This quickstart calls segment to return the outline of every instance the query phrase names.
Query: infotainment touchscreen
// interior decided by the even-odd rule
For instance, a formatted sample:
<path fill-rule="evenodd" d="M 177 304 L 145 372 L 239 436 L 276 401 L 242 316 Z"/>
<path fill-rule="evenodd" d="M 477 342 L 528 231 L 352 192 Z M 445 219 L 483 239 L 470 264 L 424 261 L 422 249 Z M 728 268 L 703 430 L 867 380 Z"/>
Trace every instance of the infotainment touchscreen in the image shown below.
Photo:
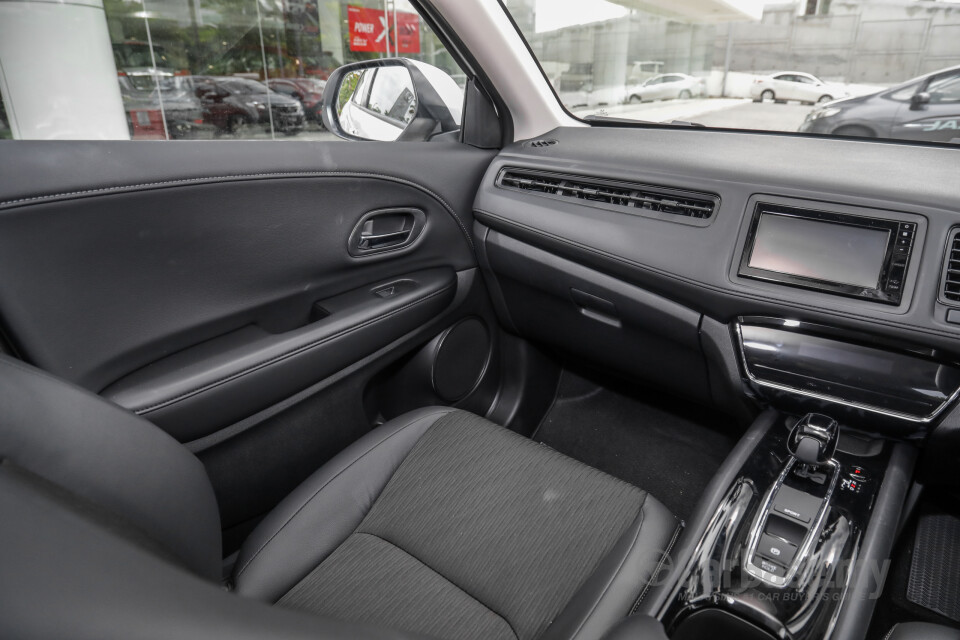
<path fill-rule="evenodd" d="M 770 213 L 761 213 L 749 264 L 751 268 L 867 288 L 878 288 L 890 234 L 887 229 L 874 229 Z"/>
<path fill-rule="evenodd" d="M 751 218 L 737 274 L 743 277 L 886 304 L 900 305 L 904 293 L 907 273 L 918 225 L 916 221 L 796 207 L 780 204 L 757 202 Z"/>

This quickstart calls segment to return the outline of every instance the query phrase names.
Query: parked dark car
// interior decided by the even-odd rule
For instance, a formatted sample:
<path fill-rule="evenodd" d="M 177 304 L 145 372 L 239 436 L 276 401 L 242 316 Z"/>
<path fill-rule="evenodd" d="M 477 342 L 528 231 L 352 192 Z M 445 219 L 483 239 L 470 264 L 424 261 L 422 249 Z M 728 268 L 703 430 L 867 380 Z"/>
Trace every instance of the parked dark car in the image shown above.
<path fill-rule="evenodd" d="M 326 81 L 312 78 L 278 78 L 265 81 L 267 86 L 274 91 L 299 101 L 303 108 L 306 120 L 322 124 L 320 113 L 322 104 L 321 100 Z"/>
<path fill-rule="evenodd" d="M 960 65 L 928 74 L 874 94 L 830 102 L 810 112 L 800 128 L 800 132 L 871 137 L 880 137 L 937 142 L 960 142 Z"/>
<path fill-rule="evenodd" d="M 274 129 L 287 135 L 296 135 L 304 127 L 304 113 L 300 102 L 288 96 L 273 91 L 260 82 L 244 78 L 226 77 L 194 76 L 192 80 L 195 94 L 201 100 L 204 121 L 217 127 L 220 132 L 236 133 L 250 125 L 265 125 L 269 127 L 272 119 Z"/>

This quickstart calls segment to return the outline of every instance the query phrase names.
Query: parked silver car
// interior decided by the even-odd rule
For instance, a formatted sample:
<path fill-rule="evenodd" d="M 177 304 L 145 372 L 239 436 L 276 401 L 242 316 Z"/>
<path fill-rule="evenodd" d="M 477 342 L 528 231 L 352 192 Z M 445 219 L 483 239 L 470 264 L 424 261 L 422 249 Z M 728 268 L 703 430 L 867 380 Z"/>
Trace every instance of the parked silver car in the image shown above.
<path fill-rule="evenodd" d="M 661 74 L 648 79 L 641 84 L 628 86 L 627 97 L 628 102 L 635 103 L 646 101 L 677 99 L 686 99 L 703 96 L 703 80 L 686 74 L 678 73 L 670 73 L 668 74 Z"/>
<path fill-rule="evenodd" d="M 786 101 L 793 100 L 811 104 L 828 102 L 835 99 L 845 97 L 850 94 L 840 85 L 827 83 L 808 73 L 792 72 L 781 72 L 757 79 L 751 87 L 751 97 L 756 101 Z"/>
<path fill-rule="evenodd" d="M 892 88 L 869 95 L 835 101 L 812 110 L 800 128 L 800 132 L 865 137 L 881 137 L 898 139 L 950 143 L 960 140 L 960 65 L 914 78 Z"/>

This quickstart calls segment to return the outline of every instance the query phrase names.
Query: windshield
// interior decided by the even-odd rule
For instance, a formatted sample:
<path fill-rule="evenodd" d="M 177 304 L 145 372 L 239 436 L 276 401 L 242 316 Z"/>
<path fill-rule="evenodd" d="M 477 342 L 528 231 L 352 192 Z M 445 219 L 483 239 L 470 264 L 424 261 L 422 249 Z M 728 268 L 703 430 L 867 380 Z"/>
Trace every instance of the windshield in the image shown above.
<path fill-rule="evenodd" d="M 587 121 L 614 118 L 663 124 L 694 123 L 709 127 L 912 140 L 960 145 L 960 0 L 855 0 L 843 3 L 829 0 L 505 0 L 505 4 L 563 105 L 574 116 Z"/>

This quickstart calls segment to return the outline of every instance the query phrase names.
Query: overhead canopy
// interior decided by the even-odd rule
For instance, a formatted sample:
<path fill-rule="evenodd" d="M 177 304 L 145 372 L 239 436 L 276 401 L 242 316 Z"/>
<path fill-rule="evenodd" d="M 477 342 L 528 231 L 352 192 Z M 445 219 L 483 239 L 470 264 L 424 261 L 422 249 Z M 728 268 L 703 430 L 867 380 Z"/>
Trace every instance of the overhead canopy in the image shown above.
<path fill-rule="evenodd" d="M 611 2 L 629 9 L 635 9 L 685 21 L 701 23 L 729 22 L 751 20 L 760 21 L 764 5 L 768 3 L 763 0 L 608 0 Z"/>

